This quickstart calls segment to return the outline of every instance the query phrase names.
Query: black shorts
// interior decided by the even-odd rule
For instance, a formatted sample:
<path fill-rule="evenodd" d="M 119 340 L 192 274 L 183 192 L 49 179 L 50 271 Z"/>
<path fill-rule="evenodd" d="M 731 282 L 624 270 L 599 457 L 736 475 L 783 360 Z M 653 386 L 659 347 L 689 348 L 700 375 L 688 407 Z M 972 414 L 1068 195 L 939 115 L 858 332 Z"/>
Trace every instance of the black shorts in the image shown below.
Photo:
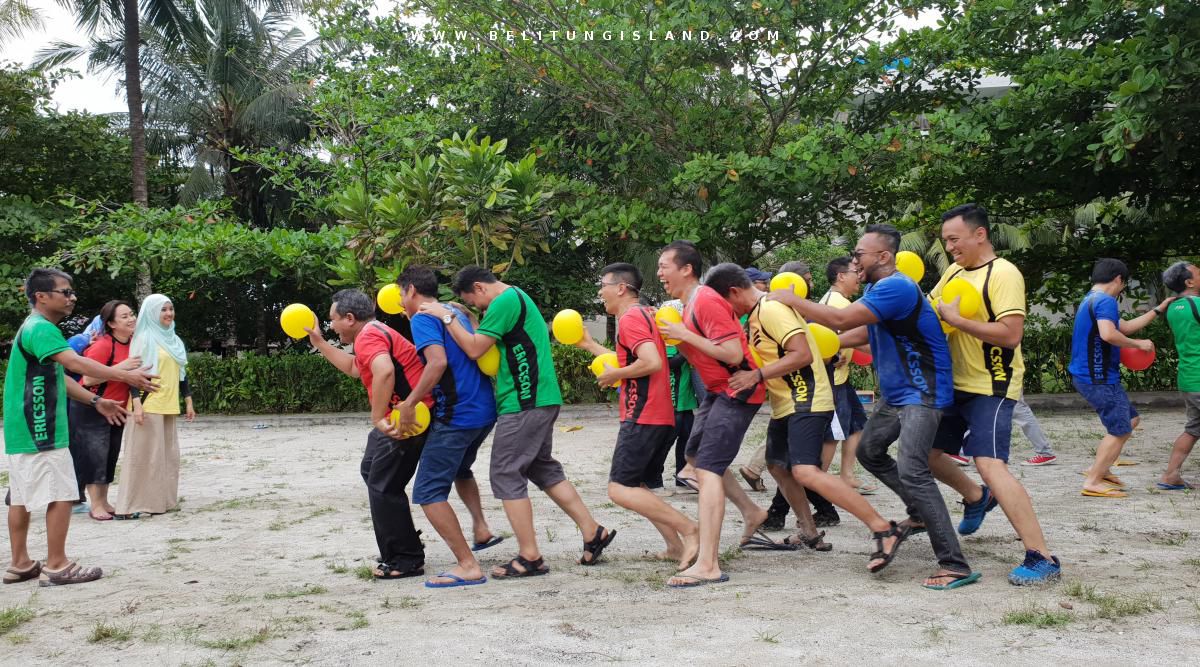
<path fill-rule="evenodd" d="M 849 381 L 840 385 L 835 385 L 833 390 L 835 405 L 835 414 L 825 435 L 826 442 L 844 440 L 864 429 L 867 419 L 867 415 L 855 389 Z M 838 426 L 839 433 L 835 432 L 834 425 Z"/>
<path fill-rule="evenodd" d="M 832 412 L 819 412 L 815 413 L 795 413 L 786 417 L 771 420 L 767 432 L 766 460 L 769 464 L 789 468 L 796 465 L 814 465 L 820 467 L 825 434 L 833 417 Z"/>
<path fill-rule="evenodd" d="M 694 458 L 693 466 L 721 476 L 737 456 L 746 431 L 762 404 L 749 404 L 734 399 L 723 393 L 708 393 L 695 414 L 692 430 L 686 449 L 687 456 Z"/>
<path fill-rule="evenodd" d="M 675 426 L 638 424 L 631 421 L 623 421 L 620 425 L 617 441 L 611 464 L 609 481 L 629 487 L 638 487 L 642 485 L 646 470 L 656 454 L 666 448 L 674 438 Z"/>

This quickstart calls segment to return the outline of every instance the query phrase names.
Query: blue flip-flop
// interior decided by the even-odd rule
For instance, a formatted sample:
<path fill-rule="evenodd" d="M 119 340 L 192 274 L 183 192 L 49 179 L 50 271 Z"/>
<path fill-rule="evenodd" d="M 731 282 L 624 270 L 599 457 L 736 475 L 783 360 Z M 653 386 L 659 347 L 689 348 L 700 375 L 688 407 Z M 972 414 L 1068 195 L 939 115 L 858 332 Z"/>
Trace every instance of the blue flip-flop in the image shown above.
<path fill-rule="evenodd" d="M 505 539 L 502 536 L 494 535 L 484 542 L 475 542 L 471 550 L 475 552 L 481 551 L 497 545 Z"/>
<path fill-rule="evenodd" d="M 1156 483 L 1157 489 L 1171 491 L 1187 490 L 1196 488 L 1192 485 L 1187 483 L 1179 484 L 1171 484 L 1160 482 Z"/>
<path fill-rule="evenodd" d="M 444 588 L 468 586 L 478 585 L 486 583 L 487 579 L 486 575 L 478 579 L 468 580 L 447 572 L 444 572 L 437 575 L 437 577 L 443 577 L 453 580 L 449 582 L 435 582 L 428 580 L 424 583 L 426 588 Z"/>
<path fill-rule="evenodd" d="M 975 583 L 982 578 L 982 574 L 978 572 L 973 572 L 969 574 L 953 573 L 942 575 L 938 575 L 937 578 L 951 577 L 954 579 L 950 583 L 942 585 L 932 585 L 922 584 L 923 587 L 932 590 L 949 590 Z"/>
<path fill-rule="evenodd" d="M 686 583 L 672 584 L 666 584 L 672 588 L 686 588 L 697 587 L 711 584 L 722 583 L 729 581 L 729 577 L 726 573 L 722 573 L 718 578 L 706 578 L 689 575 L 677 574 L 673 576 L 690 580 Z"/>

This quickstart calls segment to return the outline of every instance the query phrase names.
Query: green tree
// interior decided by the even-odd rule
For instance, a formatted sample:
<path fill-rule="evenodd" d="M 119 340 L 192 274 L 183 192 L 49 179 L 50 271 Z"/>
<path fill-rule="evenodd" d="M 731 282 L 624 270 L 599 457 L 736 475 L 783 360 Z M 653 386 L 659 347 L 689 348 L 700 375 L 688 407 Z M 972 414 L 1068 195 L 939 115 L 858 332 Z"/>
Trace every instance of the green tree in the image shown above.
<path fill-rule="evenodd" d="M 0 39 L 14 39 L 23 35 L 26 31 L 41 29 L 44 25 L 44 16 L 26 0 L 0 0 Z"/>

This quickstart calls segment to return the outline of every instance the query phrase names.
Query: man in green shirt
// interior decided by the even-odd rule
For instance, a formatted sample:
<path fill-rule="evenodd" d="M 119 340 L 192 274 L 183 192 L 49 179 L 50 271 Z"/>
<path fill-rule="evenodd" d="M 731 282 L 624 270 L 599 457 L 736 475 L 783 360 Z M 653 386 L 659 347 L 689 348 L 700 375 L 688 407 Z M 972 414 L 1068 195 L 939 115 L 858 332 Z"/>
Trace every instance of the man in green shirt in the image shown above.
<path fill-rule="evenodd" d="M 1180 296 L 1167 309 L 1166 317 L 1173 334 L 1178 354 L 1178 370 L 1177 383 L 1186 403 L 1186 423 L 1183 431 L 1175 441 L 1168 465 L 1157 485 L 1162 490 L 1183 490 L 1196 488 L 1182 478 L 1181 469 L 1183 464 L 1200 435 L 1200 269 L 1188 262 L 1176 262 L 1163 273 L 1164 284 Z"/>
<path fill-rule="evenodd" d="M 439 303 L 422 303 L 420 311 L 440 318 L 457 344 L 473 360 L 497 345 L 501 360 L 496 386 L 497 420 L 494 432 L 489 476 L 494 495 L 501 500 L 519 545 L 519 554 L 508 563 L 493 570 L 493 578 L 534 576 L 549 573 L 538 548 L 527 484 L 532 481 L 573 519 L 582 533 L 585 548 L 579 564 L 594 565 L 617 533 L 598 525 L 552 454 L 553 427 L 563 400 L 552 360 L 548 328 L 531 298 L 519 288 L 500 282 L 489 270 L 469 265 L 458 272 L 451 283 L 452 291 L 468 305 L 486 311 L 476 333 L 464 329 L 449 308 Z"/>
<path fill-rule="evenodd" d="M 71 506 L 79 494 L 68 445 L 67 398 L 89 404 L 114 424 L 121 424 L 129 413 L 117 402 L 96 396 L 65 375 L 64 369 L 101 380 L 123 382 L 144 391 L 156 389 L 149 374 L 139 369 L 140 360 L 134 357 L 114 368 L 75 354 L 56 325 L 72 313 L 77 299 L 68 274 L 54 269 L 37 268 L 26 279 L 25 291 L 32 310 L 15 335 L 5 381 L 4 404 L 4 438 L 10 478 L 6 499 L 12 560 L 4 576 L 5 585 L 38 578 L 41 587 L 90 582 L 103 576 L 100 568 L 83 568 L 66 557 L 65 546 L 71 515 Z M 46 508 L 48 556 L 44 564 L 29 557 L 27 542 L 31 511 Z"/>

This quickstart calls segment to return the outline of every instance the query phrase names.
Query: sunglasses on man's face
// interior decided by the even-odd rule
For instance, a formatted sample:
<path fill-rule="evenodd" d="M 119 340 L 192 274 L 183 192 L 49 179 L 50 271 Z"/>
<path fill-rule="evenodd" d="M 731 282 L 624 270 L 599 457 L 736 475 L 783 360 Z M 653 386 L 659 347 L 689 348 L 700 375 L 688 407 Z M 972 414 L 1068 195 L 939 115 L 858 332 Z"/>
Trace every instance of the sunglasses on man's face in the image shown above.
<path fill-rule="evenodd" d="M 869 255 L 880 254 L 885 251 L 864 251 L 856 250 L 849 254 L 853 261 L 861 261 L 861 258 L 865 255 Z"/>

